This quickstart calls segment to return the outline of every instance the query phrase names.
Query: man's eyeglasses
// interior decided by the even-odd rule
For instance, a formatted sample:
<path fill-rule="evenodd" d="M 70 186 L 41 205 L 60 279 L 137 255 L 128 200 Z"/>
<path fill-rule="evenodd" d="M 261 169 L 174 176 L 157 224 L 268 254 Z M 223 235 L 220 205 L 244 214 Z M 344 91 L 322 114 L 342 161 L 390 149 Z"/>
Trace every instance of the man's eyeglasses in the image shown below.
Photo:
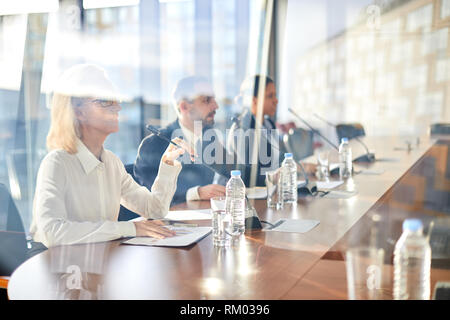
<path fill-rule="evenodd" d="M 202 98 L 202 102 L 206 104 L 211 104 L 209 103 L 215 102 L 215 97 L 211 96 L 205 96 Z"/>

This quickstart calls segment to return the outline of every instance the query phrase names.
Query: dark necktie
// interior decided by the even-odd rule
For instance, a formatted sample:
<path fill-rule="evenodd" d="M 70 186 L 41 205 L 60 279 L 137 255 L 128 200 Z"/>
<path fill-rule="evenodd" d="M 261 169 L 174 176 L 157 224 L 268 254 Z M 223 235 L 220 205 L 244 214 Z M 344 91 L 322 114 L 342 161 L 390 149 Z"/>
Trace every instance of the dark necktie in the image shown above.
<path fill-rule="evenodd" d="M 273 121 L 269 116 L 265 115 L 264 117 L 266 121 L 267 120 L 270 124 L 271 126 L 272 127 L 267 129 L 276 129 L 275 123 Z"/>

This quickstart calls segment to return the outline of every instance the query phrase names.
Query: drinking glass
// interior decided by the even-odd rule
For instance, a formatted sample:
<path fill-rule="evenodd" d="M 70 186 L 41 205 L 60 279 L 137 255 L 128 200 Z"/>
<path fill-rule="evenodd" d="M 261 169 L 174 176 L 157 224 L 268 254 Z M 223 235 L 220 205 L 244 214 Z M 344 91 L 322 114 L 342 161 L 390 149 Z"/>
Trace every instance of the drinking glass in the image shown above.
<path fill-rule="evenodd" d="M 316 177 L 321 181 L 326 181 L 328 180 L 330 175 L 329 168 L 329 151 L 321 151 L 317 152 L 317 156 L 318 164 L 317 168 Z"/>
<path fill-rule="evenodd" d="M 276 170 L 272 171 L 266 172 L 266 179 L 267 201 L 267 206 L 270 208 L 282 209 L 283 205 L 281 197 L 281 170 Z"/>
<path fill-rule="evenodd" d="M 350 249 L 346 253 L 346 268 L 347 278 L 348 298 L 351 300 L 374 300 L 382 298 L 382 291 L 381 287 L 382 281 L 382 275 L 384 255 L 384 250 L 371 247 L 359 247 Z"/>
<path fill-rule="evenodd" d="M 213 241 L 214 246 L 219 247 L 230 246 L 232 238 L 231 231 L 231 216 L 226 213 L 226 197 L 212 197 L 210 201 L 212 212 Z"/>

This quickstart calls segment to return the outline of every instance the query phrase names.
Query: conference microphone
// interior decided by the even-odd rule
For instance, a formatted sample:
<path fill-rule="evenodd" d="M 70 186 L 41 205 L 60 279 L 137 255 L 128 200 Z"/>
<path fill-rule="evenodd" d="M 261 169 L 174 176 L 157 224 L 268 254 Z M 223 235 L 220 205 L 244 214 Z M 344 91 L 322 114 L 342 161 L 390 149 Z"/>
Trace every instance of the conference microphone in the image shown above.
<path fill-rule="evenodd" d="M 313 133 L 315 133 L 321 137 L 336 150 L 339 151 L 339 150 L 338 146 L 337 146 L 324 136 L 317 130 L 313 128 L 310 124 L 303 119 L 297 114 L 296 114 L 292 108 L 288 108 L 289 111 L 296 117 L 301 121 L 309 128 L 311 129 Z M 335 174 L 338 172 L 339 168 L 340 167 L 337 167 L 331 170 L 330 168 L 330 174 Z"/>
<path fill-rule="evenodd" d="M 162 136 L 162 133 L 155 127 L 149 124 L 147 126 L 146 124 L 146 129 L 148 130 L 154 134 L 160 137 Z M 168 139 L 163 139 L 167 141 L 172 141 L 166 137 Z"/>
<path fill-rule="evenodd" d="M 246 229 L 250 230 L 255 229 L 257 230 L 262 229 L 262 225 L 258 216 L 256 210 L 250 203 L 246 194 L 245 196 L 248 210 L 246 210 L 245 225 Z M 151 125 L 146 125 L 146 129 L 154 134 L 161 139 L 166 141 L 180 148 L 182 147 L 172 141 L 166 136 L 160 132 L 157 128 Z M 220 171 L 205 163 L 201 164 L 206 167 L 215 173 L 219 174 L 219 175 L 227 180 L 229 179 L 229 176 Z"/>
<path fill-rule="evenodd" d="M 358 157 L 353 160 L 355 162 L 373 162 L 376 160 L 375 155 L 375 154 L 370 152 L 366 145 L 358 138 L 360 137 L 355 137 L 356 140 L 361 144 L 362 144 L 365 149 L 366 153 Z"/>
<path fill-rule="evenodd" d="M 338 146 L 336 145 L 328 139 L 317 130 L 313 128 L 310 124 L 303 119 L 296 113 L 294 111 L 292 108 L 288 108 L 289 111 L 302 122 L 310 129 L 315 133 L 325 140 L 328 144 L 330 144 L 334 149 L 339 150 Z"/>
<path fill-rule="evenodd" d="M 376 160 L 375 155 L 375 154 L 370 152 L 367 146 L 363 141 L 358 138 L 360 137 L 355 137 L 355 138 L 364 148 L 366 152 L 366 153 L 352 160 L 355 162 L 373 162 Z M 336 128 L 338 127 L 334 124 L 324 119 L 315 113 L 313 115 L 317 118 L 324 122 L 330 126 Z"/>
<path fill-rule="evenodd" d="M 313 113 L 314 116 L 324 122 L 328 125 L 332 127 L 336 128 L 336 125 L 328 121 L 317 114 L 315 113 Z"/>

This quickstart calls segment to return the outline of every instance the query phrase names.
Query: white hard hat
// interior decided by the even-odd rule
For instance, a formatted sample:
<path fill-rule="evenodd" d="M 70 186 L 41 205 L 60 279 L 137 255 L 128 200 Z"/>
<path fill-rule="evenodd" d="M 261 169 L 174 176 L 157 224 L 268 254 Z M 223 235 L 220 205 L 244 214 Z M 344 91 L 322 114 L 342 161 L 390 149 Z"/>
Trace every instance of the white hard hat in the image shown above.
<path fill-rule="evenodd" d="M 120 100 L 124 99 L 120 94 L 118 89 L 111 81 L 103 68 L 92 64 L 77 64 L 64 71 L 59 79 L 53 93 L 58 93 L 74 97 L 81 97 L 79 98 L 89 97 L 105 99 Z"/>

